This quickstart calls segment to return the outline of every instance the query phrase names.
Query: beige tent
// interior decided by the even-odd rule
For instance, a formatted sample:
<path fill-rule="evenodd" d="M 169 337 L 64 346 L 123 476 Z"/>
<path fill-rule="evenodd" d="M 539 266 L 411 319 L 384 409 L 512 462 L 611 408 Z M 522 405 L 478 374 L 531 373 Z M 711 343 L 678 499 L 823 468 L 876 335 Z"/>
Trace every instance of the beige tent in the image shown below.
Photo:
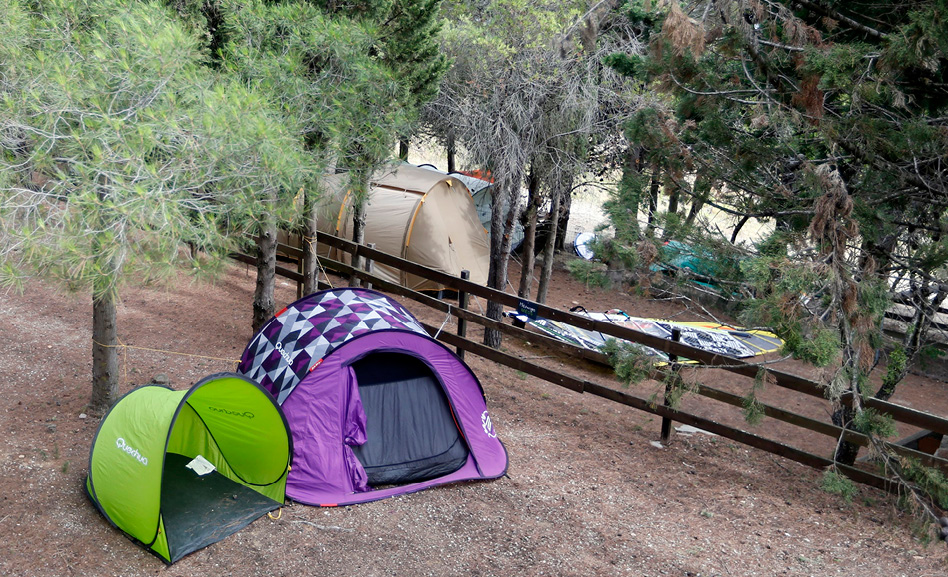
<path fill-rule="evenodd" d="M 366 209 L 365 243 L 374 243 L 377 249 L 454 276 L 459 276 L 462 270 L 470 270 L 470 281 L 486 285 L 489 265 L 489 242 L 487 233 L 480 222 L 469 189 L 454 177 L 407 164 L 384 169 L 373 180 Z M 330 191 L 319 213 L 318 231 L 345 238 L 351 238 L 353 197 L 346 185 L 346 175 L 336 175 L 325 180 Z M 436 291 L 443 289 L 442 285 L 375 262 L 373 272 L 384 279 L 415 290 Z M 351 261 L 347 253 L 319 245 L 320 253 L 336 260 Z"/>

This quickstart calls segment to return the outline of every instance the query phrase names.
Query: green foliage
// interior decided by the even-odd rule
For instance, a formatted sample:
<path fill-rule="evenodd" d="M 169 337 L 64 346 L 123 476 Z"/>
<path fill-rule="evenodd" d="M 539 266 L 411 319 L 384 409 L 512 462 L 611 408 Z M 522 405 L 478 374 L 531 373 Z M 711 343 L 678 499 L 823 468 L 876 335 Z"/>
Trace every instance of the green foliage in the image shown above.
<path fill-rule="evenodd" d="M 663 237 L 676 240 L 661 241 L 658 247 L 662 262 L 686 269 L 696 274 L 710 277 L 718 281 L 744 282 L 744 275 L 741 269 L 745 254 L 732 244 L 705 232 L 698 227 L 684 223 L 675 215 L 665 215 L 657 220 L 664 231 Z"/>
<path fill-rule="evenodd" d="M 631 269 L 637 266 L 640 260 L 637 248 L 617 241 L 617 239 L 611 238 L 597 237 L 586 246 L 593 252 L 597 260 L 604 262 L 611 266 L 621 267 L 625 269 Z"/>
<path fill-rule="evenodd" d="M 801 298 L 798 293 L 777 293 L 759 297 L 745 303 L 740 317 L 747 326 L 766 326 L 783 339 L 784 343 L 781 352 L 821 367 L 827 366 L 838 359 L 841 345 L 838 332 L 832 328 L 823 325 L 806 316 L 797 300 Z"/>
<path fill-rule="evenodd" d="M 632 55 L 621 53 L 607 55 L 603 60 L 604 65 L 608 66 L 620 74 L 640 80 L 646 80 L 647 76 L 642 57 L 638 55 Z"/>
<path fill-rule="evenodd" d="M 774 230 L 774 232 L 763 239 L 757 245 L 757 253 L 761 258 L 772 259 L 767 263 L 777 262 L 788 257 L 788 245 L 792 242 L 792 238 L 787 232 Z"/>
<path fill-rule="evenodd" d="M 679 409 L 683 398 L 686 394 L 694 392 L 696 383 L 687 383 L 676 370 L 667 370 L 664 375 L 663 382 L 665 386 L 664 396 L 663 400 L 666 405 L 675 410 Z"/>
<path fill-rule="evenodd" d="M 822 490 L 828 493 L 841 496 L 847 503 L 852 503 L 853 498 L 857 493 L 857 488 L 853 481 L 832 469 L 827 469 L 824 473 L 822 477 L 820 486 Z"/>
<path fill-rule="evenodd" d="M 907 368 L 908 358 L 903 347 L 897 346 L 888 355 L 886 372 L 882 382 L 882 388 L 886 389 L 894 387 L 904 376 Z"/>
<path fill-rule="evenodd" d="M 948 509 L 948 480 L 940 470 L 925 466 L 915 459 L 907 457 L 902 457 L 899 462 L 901 473 L 909 482 L 914 483 L 942 509 Z"/>
<path fill-rule="evenodd" d="M 648 196 L 649 172 L 680 183 L 692 174 L 715 184 L 707 198 L 721 209 L 775 223 L 778 232 L 757 247 L 758 254 L 741 262 L 735 278 L 750 283 L 754 296 L 741 313 L 746 325 L 770 327 L 786 341 L 785 351 L 824 366 L 840 358 L 855 359 L 854 348 L 882 345 L 879 320 L 887 307 L 891 278 L 943 278 L 948 255 L 944 229 L 946 188 L 939 167 L 948 150 L 944 119 L 948 110 L 948 95 L 943 88 L 948 77 L 948 41 L 944 32 L 948 10 L 944 0 L 927 1 L 845 7 L 848 20 L 832 17 L 839 3 L 824 3 L 825 15 L 776 2 L 767 10 L 747 12 L 745 4 L 725 0 L 708 12 L 703 4 L 631 2 L 625 8 L 633 25 L 648 32 L 646 53 L 607 59 L 616 71 L 647 83 L 652 93 L 625 127 L 627 139 L 642 151 L 635 163 L 625 167 L 627 188 L 609 210 L 618 230 L 637 230 L 636 215 Z M 680 213 L 652 219 L 669 230 L 667 238 L 683 240 Z M 693 190 L 692 203 L 702 198 Z"/>
<path fill-rule="evenodd" d="M 480 3 L 468 3 L 456 2 L 446 4 L 443 9 L 446 19 L 445 27 L 468 29 L 465 35 L 472 39 L 479 38 L 484 42 L 483 46 L 490 46 L 499 50 L 493 55 L 503 57 L 514 56 L 518 49 L 530 51 L 547 47 L 551 39 L 563 32 L 565 27 L 575 22 L 588 7 L 583 3 L 574 1 L 559 2 L 551 0 L 491 0 Z"/>
<path fill-rule="evenodd" d="M 809 331 L 795 330 L 785 332 L 781 331 L 785 336 L 785 343 L 782 351 L 797 358 L 813 364 L 818 367 L 823 367 L 827 366 L 838 358 L 840 350 L 840 342 L 838 334 L 833 329 L 818 326 L 811 327 Z"/>
<path fill-rule="evenodd" d="M 815 296 L 824 294 L 825 280 L 818 269 L 805 260 L 789 256 L 788 248 L 793 242 L 793 237 L 784 232 L 777 232 L 758 245 L 758 256 L 741 260 L 740 267 L 745 280 L 752 288 L 756 298 L 744 303 L 740 317 L 747 326 L 767 326 L 784 340 L 783 352 L 821 367 L 838 359 L 841 346 L 838 330 L 821 322 L 814 316 Z M 866 309 L 881 315 L 880 303 L 886 302 L 885 291 L 876 283 L 865 283 L 863 295 L 867 302 Z"/>
<path fill-rule="evenodd" d="M 920 349 L 919 356 L 923 365 L 939 359 L 945 356 L 947 352 L 935 345 L 930 345 Z"/>
<path fill-rule="evenodd" d="M 745 396 L 742 402 L 742 411 L 746 422 L 751 425 L 756 425 L 760 423 L 766 415 L 764 405 L 757 399 L 757 394 L 764 388 L 768 378 L 768 374 L 765 368 L 761 367 L 755 377 L 754 383 L 747 396 Z"/>
<path fill-rule="evenodd" d="M 615 237 L 617 242 L 631 245 L 638 241 L 641 235 L 638 218 L 639 209 L 648 197 L 644 192 L 648 184 L 648 179 L 644 174 L 633 171 L 625 171 L 617 188 L 609 193 L 609 197 L 603 202 L 602 208 L 615 230 Z"/>
<path fill-rule="evenodd" d="M 858 284 L 858 300 L 860 309 L 864 315 L 871 319 L 874 324 L 878 324 L 882 319 L 886 311 L 892 304 L 890 293 L 884 280 L 879 278 L 869 278 Z"/>
<path fill-rule="evenodd" d="M 441 0 L 395 0 L 380 31 L 383 48 L 383 60 L 407 88 L 409 98 L 406 104 L 413 117 L 421 107 L 436 95 L 442 78 L 449 65 L 447 57 L 440 52 L 439 38 L 442 22 L 440 15 Z"/>
<path fill-rule="evenodd" d="M 886 438 L 894 436 L 897 433 L 894 420 L 891 416 L 882 414 L 872 408 L 866 408 L 856 413 L 853 422 L 853 428 L 863 434 L 879 438 Z"/>
<path fill-rule="evenodd" d="M 600 262 L 588 261 L 581 259 L 574 259 L 567 262 L 567 267 L 571 275 L 578 280 L 584 283 L 588 287 L 608 288 L 611 284 L 610 280 L 606 273 L 606 265 Z"/>
<path fill-rule="evenodd" d="M 336 18 L 342 18 L 374 22 L 380 22 L 390 13 L 397 0 L 312 0 L 308 2 L 317 7 L 323 12 Z"/>
<path fill-rule="evenodd" d="M 658 3 L 654 3 L 643 0 L 633 0 L 625 4 L 624 9 L 629 22 L 645 35 L 642 39 L 643 42 L 649 40 L 649 36 L 653 30 L 657 32 L 660 31 L 660 25 L 664 17 L 663 12 L 658 8 Z"/>
<path fill-rule="evenodd" d="M 372 55 L 373 47 L 377 41 L 376 32 L 372 25 L 342 18 L 330 19 L 319 9 L 306 3 L 284 3 L 274 5 L 257 0 L 234 6 L 226 15 L 232 42 L 225 47 L 224 58 L 236 72 L 254 85 L 270 91 L 287 116 L 300 122 L 299 127 L 310 146 L 321 145 L 331 149 L 340 166 L 357 167 L 367 160 L 373 167 L 391 151 L 396 134 L 407 124 L 402 106 L 407 89 L 394 75 L 391 69 Z"/>
<path fill-rule="evenodd" d="M 169 265 L 190 263 L 178 253 L 181 242 L 204 240 L 208 253 L 222 244 L 216 230 L 224 201 L 206 186 L 217 176 L 203 146 L 207 125 L 195 121 L 214 80 L 200 70 L 204 56 L 199 39 L 176 23 L 167 9 L 152 3 L 124 4 L 101 0 L 83 3 L 41 2 L 42 15 L 16 16 L 4 20 L 14 38 L 27 30 L 33 40 L 22 45 L 0 44 L 0 59 L 7 84 L 0 116 L 4 153 L 0 159 L 7 183 L 0 192 L 0 220 L 6 246 L 18 246 L 22 250 L 2 253 L 7 266 L 22 272 L 29 268 L 61 279 L 74 288 L 91 287 L 95 294 L 115 292 L 121 279 L 131 272 L 144 281 L 160 279 Z M 17 4 L 5 1 L 3 10 L 15 13 Z"/>
<path fill-rule="evenodd" d="M 760 424 L 765 416 L 764 408 L 757 398 L 755 393 L 753 391 L 742 400 L 742 413 L 746 422 L 752 426 Z"/>
<path fill-rule="evenodd" d="M 636 384 L 649 377 L 653 368 L 654 358 L 645 353 L 642 347 L 634 344 L 609 338 L 601 348 L 601 352 L 607 355 L 616 375 L 624 385 Z"/>

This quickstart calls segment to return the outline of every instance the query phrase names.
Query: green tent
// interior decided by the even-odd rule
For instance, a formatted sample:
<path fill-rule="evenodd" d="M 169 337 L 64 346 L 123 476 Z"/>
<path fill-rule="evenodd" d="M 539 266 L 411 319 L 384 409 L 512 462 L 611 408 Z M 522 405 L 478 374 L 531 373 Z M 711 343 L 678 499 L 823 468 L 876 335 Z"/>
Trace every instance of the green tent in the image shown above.
<path fill-rule="evenodd" d="M 192 552 L 225 538 L 264 514 L 282 506 L 293 445 L 283 413 L 270 394 L 251 380 L 231 372 L 208 376 L 186 391 L 177 391 L 164 386 L 148 385 L 133 390 L 119 400 L 103 419 L 92 443 L 86 489 L 90 498 L 107 520 L 169 564 Z"/>

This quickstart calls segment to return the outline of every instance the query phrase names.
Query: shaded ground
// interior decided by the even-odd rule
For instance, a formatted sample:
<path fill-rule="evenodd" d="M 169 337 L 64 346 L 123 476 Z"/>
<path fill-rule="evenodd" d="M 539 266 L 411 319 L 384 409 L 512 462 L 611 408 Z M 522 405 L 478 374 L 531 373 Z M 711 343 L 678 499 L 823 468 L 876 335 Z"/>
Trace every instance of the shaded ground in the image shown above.
<path fill-rule="evenodd" d="M 658 448 L 659 419 L 589 395 L 579 395 L 469 355 L 467 360 L 484 385 L 494 422 L 510 454 L 509 476 L 493 482 L 460 484 L 363 505 L 331 509 L 289 505 L 277 521 L 263 517 L 235 535 L 187 557 L 170 568 L 123 537 L 94 510 L 82 491 L 90 443 L 99 421 L 82 415 L 89 395 L 91 306 L 87 299 L 66 295 L 36 282 L 22 296 L 4 295 L 0 301 L 0 388 L 0 431 L 0 574 L 31 576 L 96 575 L 276 575 L 562 575 L 711 576 L 791 575 L 932 576 L 948 574 L 948 556 L 944 543 L 923 544 L 911 537 L 910 519 L 900 513 L 889 496 L 863 488 L 850 504 L 817 488 L 821 472 L 705 434 L 676 434 L 667 447 Z M 119 321 L 123 358 L 122 392 L 164 373 L 176 388 L 185 388 L 210 373 L 232 369 L 250 336 L 252 270 L 235 265 L 214 287 L 182 280 L 172 292 L 133 288 L 124 292 Z M 647 301 L 611 291 L 589 290 L 559 272 L 549 304 L 567 308 L 576 300 L 591 310 L 621 308 L 640 316 L 697 315 L 686 303 Z M 896 401 L 946 415 L 946 384 L 913 377 L 898 393 Z M 567 358 L 508 344 L 508 350 L 558 370 L 576 371 Z M 792 399 L 776 389 L 765 392 L 799 412 L 818 415 L 827 410 L 819 400 Z M 704 373 L 701 381 L 740 392 L 749 384 L 728 374 Z M 765 422 L 753 432 L 799 442 L 799 431 Z M 399 301 L 431 324 L 441 325 L 445 318 L 403 298 Z M 688 398 L 685 406 L 730 418 L 710 401 Z M 295 299 L 295 288 L 282 282 L 277 295 L 278 307 Z M 814 440 L 813 452 L 825 455 L 832 441 Z M 657 385 L 645 383 L 631 390 L 647 398 Z M 585 375 L 606 383 L 607 371 Z"/>

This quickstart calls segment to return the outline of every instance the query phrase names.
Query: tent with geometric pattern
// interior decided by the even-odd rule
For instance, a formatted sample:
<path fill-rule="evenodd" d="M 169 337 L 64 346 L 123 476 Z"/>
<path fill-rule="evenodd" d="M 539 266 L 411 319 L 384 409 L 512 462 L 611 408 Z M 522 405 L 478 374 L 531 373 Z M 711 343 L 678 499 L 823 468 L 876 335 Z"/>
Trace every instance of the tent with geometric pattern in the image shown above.
<path fill-rule="evenodd" d="M 305 505 L 333 506 L 367 502 L 458 481 L 498 478 L 507 472 L 507 454 L 490 419 L 482 387 L 470 368 L 452 351 L 429 336 L 415 317 L 398 303 L 379 292 L 364 289 L 346 288 L 317 292 L 290 305 L 263 326 L 246 347 L 237 370 L 267 389 L 278 400 L 289 424 L 294 446 L 293 464 L 287 480 L 286 496 Z"/>

